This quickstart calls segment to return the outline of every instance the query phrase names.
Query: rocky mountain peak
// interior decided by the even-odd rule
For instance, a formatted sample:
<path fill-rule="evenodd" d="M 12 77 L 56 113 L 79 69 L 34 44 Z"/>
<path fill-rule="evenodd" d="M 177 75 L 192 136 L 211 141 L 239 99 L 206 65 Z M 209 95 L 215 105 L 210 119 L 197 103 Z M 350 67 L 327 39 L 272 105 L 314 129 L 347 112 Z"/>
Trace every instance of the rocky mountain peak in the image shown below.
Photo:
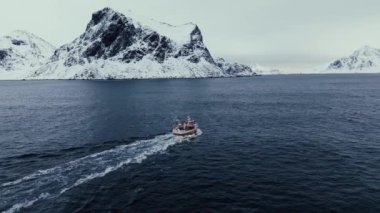
<path fill-rule="evenodd" d="M 202 32 L 196 24 L 190 23 L 179 25 L 172 25 L 136 15 L 129 11 L 123 14 L 107 7 L 92 14 L 84 32 L 73 41 L 56 49 L 38 37 L 29 35 L 24 31 L 19 31 L 10 36 L 0 38 L 0 78 L 13 79 L 27 78 L 38 79 L 120 79 L 143 78 L 188 78 L 248 76 L 255 75 L 251 68 L 241 64 L 225 62 L 216 63 L 203 41 Z M 20 75 L 16 77 L 5 73 L 4 77 L 1 76 L 1 70 L 20 70 Z"/>
<path fill-rule="evenodd" d="M 110 8 L 107 7 L 103 9 L 95 12 L 92 15 L 91 19 L 86 28 L 86 31 L 95 26 L 98 26 L 98 28 L 93 30 L 106 30 L 104 29 L 100 28 L 103 27 L 110 23 L 122 23 L 128 22 L 127 17 L 120 13 L 115 11 Z"/>
<path fill-rule="evenodd" d="M 190 35 L 191 35 L 191 42 L 202 42 L 203 44 L 203 37 L 201 31 L 197 25 L 194 25 L 194 28 Z"/>
<path fill-rule="evenodd" d="M 118 16 L 117 13 L 110 8 L 107 7 L 103 9 L 93 13 L 92 16 L 91 20 L 87 28 L 87 29 L 92 26 L 99 24 L 102 20 L 106 20 L 105 19 L 110 17 L 115 14 L 116 15 L 115 18 L 119 17 Z"/>
<path fill-rule="evenodd" d="M 170 58 L 183 58 L 193 63 L 197 63 L 203 59 L 210 63 L 214 63 L 210 53 L 203 43 L 202 33 L 197 25 L 190 23 L 177 26 L 155 21 L 151 19 L 141 18 L 130 12 L 127 16 L 109 8 L 105 8 L 92 14 L 92 17 L 84 33 L 70 44 L 65 45 L 56 51 L 53 58 L 54 61 L 64 58 L 66 66 L 70 67 L 79 64 L 84 64 L 99 59 L 108 59 L 116 61 L 121 61 L 125 63 L 133 63 L 141 60 L 144 58 L 149 58 L 161 63 Z"/>
<path fill-rule="evenodd" d="M 172 25 L 136 15 L 131 12 L 121 13 L 107 7 L 93 13 L 85 31 L 72 42 L 62 46 L 55 51 L 49 62 L 37 69 L 30 77 L 40 79 L 114 79 L 137 78 L 191 78 L 254 75 L 250 68 L 236 63 L 221 66 L 215 62 L 203 40 L 202 32 L 196 24 L 190 23 L 179 25 Z M 0 58 L 5 56 L 1 52 Z"/>

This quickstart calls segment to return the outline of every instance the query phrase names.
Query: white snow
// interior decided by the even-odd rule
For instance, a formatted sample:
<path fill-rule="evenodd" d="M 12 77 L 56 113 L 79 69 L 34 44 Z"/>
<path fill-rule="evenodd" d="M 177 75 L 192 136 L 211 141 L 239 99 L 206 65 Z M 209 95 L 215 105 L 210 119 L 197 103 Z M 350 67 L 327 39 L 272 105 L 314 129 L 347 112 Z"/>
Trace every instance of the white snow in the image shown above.
<path fill-rule="evenodd" d="M 321 73 L 380 73 L 380 49 L 373 48 L 368 46 L 364 46 L 353 52 L 350 56 L 339 59 L 333 62 L 323 70 L 319 71 Z M 339 68 L 331 66 L 338 61 L 341 65 Z"/>
<path fill-rule="evenodd" d="M 110 16 L 115 12 L 125 16 L 131 21 L 133 22 L 136 27 L 141 27 L 145 29 L 150 29 L 160 34 L 169 38 L 173 41 L 180 45 L 182 45 L 190 42 L 191 38 L 190 35 L 192 31 L 196 28 L 196 25 L 192 23 L 188 23 L 180 25 L 173 25 L 163 22 L 162 22 L 149 18 L 136 14 L 131 11 L 129 11 L 122 13 L 110 9 Z"/>
<path fill-rule="evenodd" d="M 366 45 L 361 48 L 357 49 L 359 50 L 354 51 L 353 55 L 360 57 L 366 58 L 373 59 L 373 57 L 377 57 L 377 61 L 379 61 L 380 55 L 380 49 L 373 48 L 367 45 Z"/>
<path fill-rule="evenodd" d="M 39 70 L 37 70 L 37 74 L 29 77 L 31 79 L 87 79 L 90 72 L 93 79 L 138 79 L 161 78 L 191 78 L 214 77 L 221 77 L 225 76 L 222 70 L 206 61 L 202 60 L 197 64 L 181 59 L 169 58 L 161 64 L 144 57 L 142 60 L 132 63 L 125 63 L 117 61 L 99 59 L 83 65 L 77 65 L 70 67 L 64 66 L 62 62 L 58 63 L 50 63 L 44 66 Z"/>
<path fill-rule="evenodd" d="M 0 38 L 0 50 L 7 52 L 7 56 L 4 60 L 0 61 L 0 79 L 18 79 L 25 78 L 27 74 L 40 67 L 41 65 L 46 63 L 51 55 L 54 53 L 55 47 L 48 43 L 42 39 L 35 35 L 21 30 L 17 30 L 10 33 Z"/>

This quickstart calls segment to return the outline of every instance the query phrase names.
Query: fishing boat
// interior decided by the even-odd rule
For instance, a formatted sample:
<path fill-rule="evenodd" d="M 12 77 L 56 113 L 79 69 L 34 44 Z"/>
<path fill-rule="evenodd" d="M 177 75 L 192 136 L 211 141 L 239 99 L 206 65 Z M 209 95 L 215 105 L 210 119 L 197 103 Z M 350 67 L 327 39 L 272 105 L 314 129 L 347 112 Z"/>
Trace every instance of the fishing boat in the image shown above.
<path fill-rule="evenodd" d="M 198 130 L 198 125 L 195 120 L 192 119 L 188 117 L 187 120 L 181 122 L 177 122 L 172 131 L 173 135 L 178 136 L 189 136 L 196 135 Z"/>

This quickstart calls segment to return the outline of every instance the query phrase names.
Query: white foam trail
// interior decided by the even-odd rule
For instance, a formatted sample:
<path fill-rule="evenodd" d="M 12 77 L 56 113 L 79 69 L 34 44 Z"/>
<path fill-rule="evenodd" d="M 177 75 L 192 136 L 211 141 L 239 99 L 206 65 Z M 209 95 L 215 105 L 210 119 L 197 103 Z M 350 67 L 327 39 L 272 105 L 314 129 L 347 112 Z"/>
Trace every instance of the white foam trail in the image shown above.
<path fill-rule="evenodd" d="M 5 211 L 3 212 L 5 213 L 10 213 L 18 211 L 22 209 L 22 208 L 26 208 L 31 206 L 37 201 L 41 199 L 45 199 L 49 197 L 51 195 L 48 193 L 44 193 L 42 194 L 37 198 L 27 201 L 20 203 L 18 203 L 12 206 L 13 207 Z"/>
<path fill-rule="evenodd" d="M 34 173 L 14 181 L 2 184 L 0 188 L 0 209 L 9 209 L 4 212 L 10 213 L 18 211 L 31 206 L 37 201 L 56 197 L 75 187 L 87 182 L 93 179 L 105 176 L 105 175 L 131 163 L 140 163 L 149 156 L 166 150 L 168 147 L 196 136 L 188 137 L 177 137 L 170 134 L 158 136 L 152 139 L 137 141 L 131 144 L 119 146 L 115 148 L 94 154 L 78 159 L 69 162 L 46 170 L 40 170 Z M 202 134 L 200 129 L 197 136 Z"/>

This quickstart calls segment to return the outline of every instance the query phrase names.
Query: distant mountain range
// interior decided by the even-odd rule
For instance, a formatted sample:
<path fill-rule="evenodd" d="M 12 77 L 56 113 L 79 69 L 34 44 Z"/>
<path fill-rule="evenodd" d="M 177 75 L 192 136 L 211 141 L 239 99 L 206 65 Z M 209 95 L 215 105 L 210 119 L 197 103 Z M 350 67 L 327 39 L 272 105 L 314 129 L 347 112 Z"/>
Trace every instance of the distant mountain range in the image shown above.
<path fill-rule="evenodd" d="M 364 46 L 354 51 L 350 56 L 337 59 L 331 62 L 309 70 L 295 71 L 283 71 L 272 69 L 267 68 L 256 65 L 251 67 L 254 70 L 256 70 L 256 73 L 260 75 L 285 74 L 332 74 L 366 73 L 380 73 L 380 49 L 373 48 L 369 46 Z"/>
<path fill-rule="evenodd" d="M 228 62 L 223 59 L 214 59 L 208 49 L 203 42 L 203 36 L 198 26 L 192 23 L 176 26 L 137 16 L 131 13 L 124 15 L 109 8 L 105 8 L 94 13 L 84 32 L 72 42 L 64 45 L 56 49 L 46 41 L 32 34 L 22 31 L 16 31 L 0 39 L 0 79 L 127 79 L 160 78 L 192 78 L 215 77 L 253 76 L 257 74 L 251 67 L 241 64 Z"/>
<path fill-rule="evenodd" d="M 134 79 L 157 78 L 194 78 L 217 77 L 239 77 L 276 74 L 286 74 L 288 73 L 260 66 L 256 64 L 251 66 L 227 61 L 222 58 L 214 58 L 203 42 L 203 36 L 198 26 L 192 23 L 176 26 L 137 16 L 129 12 L 126 16 L 107 7 L 94 13 L 84 32 L 72 42 L 57 48 L 35 35 L 24 31 L 15 31 L 5 36 L 0 38 L 0 79 Z M 364 46 L 346 57 L 331 62 L 327 66 L 309 71 L 301 72 L 302 74 L 315 73 L 371 73 L 380 72 L 380 50 L 368 46 Z"/>

